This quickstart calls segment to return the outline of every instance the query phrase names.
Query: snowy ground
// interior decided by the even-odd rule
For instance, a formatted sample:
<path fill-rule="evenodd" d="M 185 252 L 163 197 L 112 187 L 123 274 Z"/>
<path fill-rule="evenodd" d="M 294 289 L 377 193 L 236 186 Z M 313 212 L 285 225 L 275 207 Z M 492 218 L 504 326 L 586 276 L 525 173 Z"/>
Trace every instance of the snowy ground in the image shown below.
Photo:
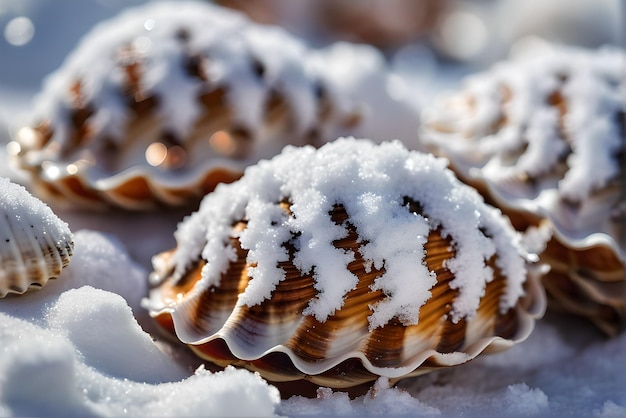
<path fill-rule="evenodd" d="M 148 323 L 138 304 L 146 288 L 146 269 L 132 260 L 119 240 L 112 235 L 81 228 L 75 234 L 76 252 L 70 265 L 57 280 L 51 282 L 38 292 L 3 300 L 0 306 L 0 338 L 4 353 L 0 361 L 0 415 L 15 416 L 35 415 L 62 416 L 244 416 L 354 415 L 467 416 L 575 416 L 618 417 L 626 415 L 626 380 L 623 367 L 626 362 L 626 334 L 609 341 L 587 324 L 549 314 L 527 341 L 502 354 L 482 357 L 464 366 L 402 381 L 397 388 L 390 388 L 381 379 L 369 394 L 352 400 L 340 391 L 320 390 L 316 400 L 297 396 L 281 400 L 277 390 L 252 373 L 231 368 L 217 374 L 195 368 L 194 360 L 163 342 L 156 344 L 137 322 Z"/>
<path fill-rule="evenodd" d="M 320 390 L 317 398 L 292 397 L 283 400 L 276 389 L 254 374 L 230 368 L 215 374 L 198 367 L 198 361 L 160 338 L 139 302 L 146 292 L 151 255 L 174 246 L 173 232 L 187 212 L 175 209 L 166 213 L 132 214 L 120 212 L 90 213 L 62 210 L 53 206 L 55 213 L 69 224 L 75 235 L 76 250 L 71 263 L 58 280 L 52 281 L 40 291 L 0 301 L 0 416 L 264 416 L 339 415 L 350 416 L 397 415 L 424 416 L 553 416 L 626 417 L 626 334 L 608 340 L 585 322 L 549 313 L 528 340 L 504 353 L 479 358 L 466 365 L 403 381 L 391 389 L 380 379 L 368 394 L 352 400 L 342 391 Z M 20 182 L 25 179 L 8 166 L 4 146 L 40 85 L 42 78 L 56 67 L 78 38 L 95 22 L 113 15 L 120 7 L 141 2 L 114 0 L 32 0 L 17 2 L 0 0 L 0 28 L 4 28 L 17 16 L 29 16 L 34 24 L 34 36 L 22 46 L 10 45 L 5 31 L 0 47 L 0 175 Z M 425 97 L 454 86 L 469 67 L 437 67 L 428 50 L 416 49 L 397 62 L 399 70 Z M 431 59 L 416 64 L 415 56 Z M 569 2 L 582 8 L 586 1 Z"/>

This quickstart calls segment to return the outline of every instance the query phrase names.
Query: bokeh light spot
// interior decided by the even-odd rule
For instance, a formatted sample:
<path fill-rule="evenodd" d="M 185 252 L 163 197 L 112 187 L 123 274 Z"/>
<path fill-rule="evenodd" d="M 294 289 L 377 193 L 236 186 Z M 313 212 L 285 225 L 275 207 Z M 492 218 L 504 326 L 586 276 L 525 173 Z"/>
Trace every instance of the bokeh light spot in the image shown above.
<path fill-rule="evenodd" d="M 8 22 L 4 29 L 4 37 L 9 44 L 16 46 L 21 46 L 25 45 L 31 41 L 35 32 L 35 28 L 33 23 L 28 17 L 20 16 L 14 18 Z"/>

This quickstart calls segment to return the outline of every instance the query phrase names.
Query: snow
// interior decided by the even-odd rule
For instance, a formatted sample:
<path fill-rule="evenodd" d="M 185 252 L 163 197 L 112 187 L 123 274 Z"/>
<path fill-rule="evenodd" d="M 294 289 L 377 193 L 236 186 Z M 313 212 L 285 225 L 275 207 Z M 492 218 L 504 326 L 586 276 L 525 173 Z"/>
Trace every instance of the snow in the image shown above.
<path fill-rule="evenodd" d="M 500 305 L 503 313 L 514 306 L 524 293 L 522 286 L 526 276 L 526 254 L 520 244 L 521 239 L 501 217 L 500 211 L 486 205 L 476 191 L 460 183 L 446 167 L 447 162 L 431 155 L 408 150 L 398 141 L 376 144 L 368 140 L 340 138 L 319 148 L 288 146 L 277 156 L 246 169 L 243 178 L 231 184 L 222 184 L 202 201 L 199 211 L 186 219 L 175 233 L 178 247 L 174 255 L 174 274 L 181 274 L 200 254 L 207 259 L 201 280 L 183 304 L 192 304 L 195 297 L 202 297 L 201 289 L 219 285 L 220 276 L 226 271 L 234 250 L 229 238 L 232 233 L 230 226 L 241 220 L 247 220 L 246 228 L 238 234 L 241 247 L 248 251 L 246 264 L 254 266 L 249 273 L 252 280 L 239 297 L 238 304 L 253 306 L 271 297 L 271 293 L 286 274 L 278 264 L 289 259 L 284 243 L 292 241 L 294 249 L 293 262 L 303 275 L 312 273 L 318 294 L 303 312 L 323 322 L 341 308 L 346 294 L 357 286 L 357 278 L 347 267 L 355 256 L 332 245 L 334 241 L 345 237 L 347 229 L 334 223 L 328 214 L 338 204 L 344 207 L 363 244 L 359 250 L 374 268 L 386 270 L 374 283 L 372 290 L 382 290 L 386 298 L 372 307 L 373 312 L 369 318 L 371 330 L 383 326 L 395 317 L 408 325 L 417 323 L 420 308 L 430 297 L 430 290 L 436 283 L 436 276 L 426 268 L 424 246 L 430 231 L 441 228 L 443 235 L 450 238 L 456 254 L 445 264 L 455 276 L 449 287 L 460 290 L 452 305 L 452 320 L 470 319 L 475 315 L 486 285 L 493 277 L 493 269 L 486 264 L 494 256 L 508 280 Z M 164 308 L 157 291 L 146 306 L 154 313 Z M 178 311 L 174 303 L 164 309 L 171 310 L 176 324 L 185 322 L 185 309 Z M 406 209 L 405 198 L 416 201 L 425 211 L 422 215 Z M 293 216 L 288 216 L 277 203 L 288 200 Z M 194 337 L 179 333 L 184 341 L 194 341 Z"/>
<path fill-rule="evenodd" d="M 0 225 L 0 238 L 4 238 L 8 243 L 11 238 L 20 239 L 14 235 L 18 230 L 22 229 L 27 225 L 39 234 L 44 235 L 49 234 L 58 239 L 57 243 L 70 239 L 70 233 L 67 224 L 58 218 L 47 205 L 35 197 L 22 186 L 12 182 L 7 178 L 0 178 L 0 210 L 4 216 L 3 222 Z"/>
<path fill-rule="evenodd" d="M 133 147 L 126 143 L 125 127 L 135 114 L 127 105 L 124 95 L 130 83 L 122 65 L 125 59 L 138 64 L 140 74 L 138 90 L 142 96 L 157 98 L 156 118 L 164 121 L 164 129 L 182 142 L 193 141 L 192 129 L 203 113 L 198 98 L 209 89 L 224 88 L 230 108 L 233 126 L 243 126 L 263 145 L 249 162 L 254 163 L 259 158 L 280 150 L 286 140 L 272 132 L 264 135 L 267 106 L 275 90 L 283 95 L 290 108 L 293 127 L 287 134 L 297 137 L 304 136 L 313 129 L 330 129 L 329 133 L 321 132 L 323 141 L 337 138 L 341 123 L 320 121 L 317 88 L 329 89 L 328 95 L 342 102 L 338 107 L 349 114 L 359 110 L 363 118 L 362 134 L 381 141 L 389 133 L 389 129 L 381 131 L 379 124 L 385 120 L 394 137 L 402 137 L 408 141 L 416 138 L 417 118 L 414 109 L 407 104 L 391 98 L 384 80 L 390 77 L 383 57 L 376 49 L 363 45 L 358 47 L 346 44 L 330 48 L 330 52 L 312 50 L 303 42 L 280 28 L 254 24 L 236 12 L 204 3 L 179 1 L 175 3 L 157 2 L 125 10 L 113 18 L 100 23 L 84 36 L 58 69 L 46 77 L 43 87 L 35 100 L 31 117 L 31 128 L 44 121 L 51 124 L 54 147 L 47 146 L 53 168 L 51 173 L 65 170 L 63 157 L 54 157 L 57 146 L 64 150 L 70 137 L 72 110 L 76 102 L 85 103 L 93 113 L 89 118 L 89 143 L 109 138 L 125 149 Z M 202 75 L 190 78 L 187 63 L 191 56 L 199 58 Z M 87 150 L 98 153 L 98 144 L 83 144 Z M 345 82 L 347 73 L 338 77 L 338 68 L 349 71 L 350 83 Z M 76 95 L 73 86 L 79 83 L 81 93 Z M 181 30 L 185 30 L 187 39 L 181 40 Z M 320 58 L 330 65 L 317 65 Z M 367 110 L 355 109 L 363 103 Z M 255 65 L 261 66 L 258 74 Z"/>
<path fill-rule="evenodd" d="M 278 391 L 250 372 L 230 368 L 218 373 L 211 373 L 201 368 L 191 372 L 168 356 L 139 325 L 129 304 L 138 306 L 138 299 L 145 289 L 146 271 L 131 260 L 119 240 L 96 231 L 80 230 L 75 234 L 77 249 L 70 264 L 60 278 L 47 284 L 41 291 L 16 298 L 6 298 L 0 306 L 0 340 L 4 352 L 0 362 L 0 414 L 16 416 L 32 415 L 67 416 L 199 416 L 271 416 L 279 400 Z M 245 403 L 238 401 L 242 395 L 247 399 Z"/>
<path fill-rule="evenodd" d="M 401 382 L 398 388 L 390 388 L 384 378 L 378 381 L 370 393 L 353 399 L 341 391 L 322 389 L 314 399 L 295 396 L 281 401 L 277 391 L 253 373 L 229 368 L 222 372 L 213 373 L 202 369 L 190 370 L 155 344 L 150 336 L 140 328 L 128 303 L 120 294 L 128 297 L 136 292 L 135 285 L 143 270 L 128 258 L 122 243 L 101 233 L 79 230 L 76 234 L 77 251 L 70 265 L 60 278 L 38 292 L 5 300 L 0 305 L 0 340 L 3 350 L 0 365 L 0 414 L 7 416 L 41 415 L 50 416 L 307 416 L 330 415 L 353 416 L 403 415 L 410 416 L 536 416 L 619 416 L 626 408 L 625 378 L 620 366 L 626 363 L 626 335 L 605 341 L 583 324 L 553 316 L 541 323 L 526 342 L 504 353 L 479 358 L 466 365 Z M 91 267 L 90 257 L 99 259 L 102 264 Z"/>
<path fill-rule="evenodd" d="M 23 293 L 32 285 L 43 285 L 51 277 L 55 277 L 71 255 L 73 248 L 72 236 L 68 224 L 57 217 L 47 205 L 30 194 L 23 186 L 16 184 L 5 178 L 0 178 L 0 236 L 0 260 L 2 267 L 0 271 L 0 297 L 4 297 L 8 293 Z"/>
<path fill-rule="evenodd" d="M 196 360 L 186 357 L 150 329 L 150 323 L 137 302 L 145 288 L 151 255 L 176 245 L 172 234 L 186 213 L 179 211 L 140 215 L 121 212 L 89 213 L 52 208 L 71 227 L 77 245 L 71 262 L 58 279 L 48 282 L 42 290 L 0 300 L 0 416 L 351 416 L 498 417 L 502 416 L 567 417 L 626 417 L 626 333 L 608 340 L 584 321 L 549 312 L 526 341 L 500 354 L 480 357 L 464 365 L 401 381 L 397 387 L 388 388 L 385 379 L 377 381 L 373 392 L 352 399 L 340 390 L 320 389 L 317 398 L 292 397 L 280 400 L 277 391 L 251 372 L 229 368 L 217 373 L 198 368 Z M 96 22 L 137 1 L 97 0 L 0 2 L 0 26 L 20 15 L 29 16 L 36 27 L 33 39 L 20 48 L 0 41 L 0 144 L 10 141 L 9 130 L 19 125 L 21 112 L 29 110 L 31 97 L 40 87 L 41 78 L 57 67 L 82 34 Z M 456 84 L 467 68 L 442 65 L 425 81 L 415 76 L 429 93 Z M 611 8 L 600 7 L 612 1 L 578 0 L 577 5 L 584 3 L 603 24 L 586 25 L 605 32 L 615 26 L 605 18 L 620 15 Z M 531 4 L 550 4 L 552 12 L 543 14 L 541 19 L 573 14 L 572 2 L 506 1 L 507 5 L 523 6 L 526 17 Z M 24 177 L 9 168 L 4 147 L 0 147 L 0 175 L 24 184 Z M 568 29 L 579 38 L 590 32 L 572 24 Z M 499 25 L 515 29 L 510 19 L 499 18 Z M 545 24 L 554 32 L 560 28 L 548 20 Z M 575 16 L 581 23 L 586 13 Z M 525 21 L 536 23 L 536 16 Z"/>
<path fill-rule="evenodd" d="M 533 49 L 497 64 L 488 70 L 468 77 L 462 94 L 475 105 L 475 110 L 464 107 L 450 127 L 453 133 L 426 132 L 424 138 L 448 152 L 452 160 L 471 161 L 480 168 L 483 176 L 499 185 L 516 176 L 527 175 L 547 184 L 558 181 L 557 188 L 564 198 L 579 202 L 584 200 L 618 176 L 620 171 L 618 155 L 622 145 L 622 132 L 616 116 L 624 111 L 626 56 L 621 48 L 607 46 L 596 50 L 553 45 L 542 50 Z M 445 125 L 449 122 L 437 118 L 447 118 L 448 107 L 444 110 L 436 107 L 429 111 L 428 119 Z M 550 96 L 556 93 L 561 94 L 566 107 L 562 119 L 557 105 L 550 103 Z M 560 161 L 563 156 L 567 157 L 565 174 L 557 179 Z M 506 121 L 500 129 L 501 117 Z"/>
<path fill-rule="evenodd" d="M 61 315 L 82 299 L 99 302 L 93 308 L 104 308 L 103 314 L 117 313 L 114 319 L 123 320 L 120 337 L 109 342 L 122 344 L 100 358 L 88 358 L 103 352 L 101 348 L 86 347 L 58 330 L 58 326 L 66 332 L 72 327 L 62 321 L 45 328 L 2 314 L 0 323 L 3 346 L 7 347 L 0 361 L 0 414 L 7 416 L 199 416 L 271 416 L 279 398 L 278 391 L 251 373 L 230 368 L 222 372 L 212 374 L 200 369 L 190 376 L 173 380 L 184 373 L 168 370 L 165 358 L 156 357 L 149 338 L 134 322 L 122 299 L 111 294 L 88 287 L 66 292 L 53 307 Z M 100 316 L 83 325 L 103 327 L 111 318 Z M 130 352 L 124 341 L 144 344 L 133 346 Z M 112 356 L 117 370 L 106 367 Z M 246 397 L 246 402 L 239 402 L 241 396 Z"/>
<path fill-rule="evenodd" d="M 36 198 L 22 186 L 12 182 L 9 178 L 0 177 L 0 193 L 3 197 L 0 203 L 0 210 L 5 216 L 7 223 L 3 223 L 0 229 L 0 236 L 4 238 L 11 236 L 11 230 L 17 227 L 13 222 L 19 222 L 22 217 L 26 218 L 24 222 L 28 223 L 32 229 L 45 231 L 47 228 L 50 233 L 69 236 L 69 232 L 67 224 L 59 219 L 46 204 Z"/>
<path fill-rule="evenodd" d="M 38 291 L 0 301 L 0 344 L 4 352 L 0 365 L 0 414 L 11 416 L 37 415 L 56 416 L 156 416 L 244 416 L 313 416 L 366 416 L 389 415 L 426 416 L 500 416 L 504 413 L 515 416 L 617 416 L 626 409 L 625 377 L 619 366 L 626 363 L 626 334 L 607 341 L 586 324 L 570 318 L 551 315 L 538 324 L 528 340 L 504 353 L 480 357 L 465 365 L 400 382 L 398 387 L 388 388 L 384 379 L 379 381 L 372 392 L 353 399 L 340 390 L 321 389 L 316 398 L 293 397 L 279 401 L 277 392 L 259 377 L 247 371 L 230 369 L 220 373 L 196 369 L 196 364 L 175 354 L 157 334 L 147 335 L 133 314 L 139 295 L 146 286 L 147 269 L 132 260 L 123 242 L 113 235 L 81 228 L 75 232 L 76 251 L 70 264 L 59 277 Z M 80 217 L 69 212 L 58 212 L 71 221 Z"/>

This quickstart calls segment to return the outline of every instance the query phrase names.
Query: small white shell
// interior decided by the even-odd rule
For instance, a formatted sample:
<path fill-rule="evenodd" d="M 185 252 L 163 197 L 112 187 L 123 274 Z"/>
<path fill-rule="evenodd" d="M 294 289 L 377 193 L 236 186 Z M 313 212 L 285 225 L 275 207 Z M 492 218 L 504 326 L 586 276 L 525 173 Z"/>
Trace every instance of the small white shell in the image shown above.
<path fill-rule="evenodd" d="M 424 111 L 422 140 L 430 144 L 434 153 L 450 158 L 451 166 L 463 180 L 479 189 L 488 200 L 508 214 L 520 231 L 548 220 L 552 235 L 541 258 L 553 268 L 543 281 L 555 306 L 588 317 L 607 333 L 614 334 L 626 324 L 626 224 L 625 220 L 626 190 L 626 76 L 626 55 L 623 50 L 609 47 L 595 50 L 554 47 L 543 54 L 497 64 L 491 70 L 469 77 L 463 90 Z"/>
<path fill-rule="evenodd" d="M 32 124 L 18 132 L 18 163 L 32 174 L 36 192 L 47 198 L 56 198 L 89 207 L 110 205 L 139 210 L 167 205 L 194 205 L 217 184 L 237 180 L 245 167 L 276 154 L 287 144 L 320 144 L 344 134 L 377 136 L 383 125 L 387 136 L 416 140 L 419 117 L 408 104 L 394 99 L 386 89 L 390 76 L 382 56 L 372 48 L 347 44 L 335 45 L 326 50 L 313 51 L 278 27 L 256 25 L 237 13 L 208 4 L 184 2 L 166 3 L 157 2 L 134 8 L 94 28 L 48 80 L 36 103 Z"/>
<path fill-rule="evenodd" d="M 157 321 L 207 360 L 219 365 L 233 364 L 255 370 L 271 381 L 305 380 L 331 387 L 351 387 L 384 376 L 397 379 L 467 362 L 482 353 L 503 350 L 525 339 L 534 327 L 534 320 L 544 312 L 543 290 L 516 233 L 499 211 L 485 204 L 475 191 L 459 182 L 445 166 L 446 162 L 430 155 L 407 151 L 398 141 L 376 145 L 366 140 L 340 139 L 320 149 L 287 147 L 280 155 L 249 168 L 240 180 L 220 187 L 205 197 L 199 210 L 183 221 L 176 233 L 177 249 L 154 256 L 154 285 L 145 304 Z"/>
<path fill-rule="evenodd" d="M 73 251 L 73 237 L 67 224 L 60 220 L 49 207 L 34 197 L 22 186 L 12 183 L 8 179 L 0 178 L 0 236 L 0 298 L 10 293 L 21 294 L 31 289 L 38 289 L 45 285 L 49 279 L 57 278 L 64 267 L 68 265 Z"/>

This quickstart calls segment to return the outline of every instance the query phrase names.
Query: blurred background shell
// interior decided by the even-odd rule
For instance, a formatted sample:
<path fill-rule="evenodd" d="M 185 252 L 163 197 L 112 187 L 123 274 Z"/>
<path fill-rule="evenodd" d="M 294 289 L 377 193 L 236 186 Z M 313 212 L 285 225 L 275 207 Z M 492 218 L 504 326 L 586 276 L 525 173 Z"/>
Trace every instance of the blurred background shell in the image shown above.
<path fill-rule="evenodd" d="M 454 178 L 444 161 L 415 151 L 409 152 L 398 141 L 377 145 L 365 140 L 339 139 L 316 150 L 310 147 L 285 149 L 279 156 L 249 168 L 240 180 L 220 187 L 205 197 L 199 210 L 184 220 L 176 231 L 177 248 L 154 256 L 153 288 L 145 305 L 160 324 L 205 359 L 220 366 L 231 364 L 254 370 L 272 382 L 303 380 L 330 387 L 352 387 L 385 376 L 395 380 L 463 363 L 483 353 L 506 349 L 527 338 L 544 307 L 544 298 L 536 270 L 513 228 L 497 209 L 485 205 L 477 193 Z"/>
<path fill-rule="evenodd" d="M 287 0 L 262 0 L 253 2 L 238 0 L 216 0 L 215 3 L 241 11 L 257 22 L 284 26 L 291 31 L 316 38 L 318 42 L 340 40 L 370 44 L 382 49 L 394 48 L 427 37 L 434 29 L 451 2 L 447 0 L 319 0 L 312 1 L 302 0 L 295 2 Z"/>
<path fill-rule="evenodd" d="M 490 70 L 470 76 L 460 91 L 443 97 L 423 112 L 423 141 L 436 154 L 450 158 L 451 166 L 464 181 L 478 188 L 489 201 L 503 210 L 520 231 L 530 227 L 543 229 L 548 240 L 541 258 L 553 268 L 544 281 L 554 307 L 589 318 L 608 334 L 615 334 L 626 324 L 626 221 L 626 81 L 626 56 L 623 50 L 613 47 L 585 49 L 537 43 L 527 50 L 518 50 L 517 55 L 493 66 Z"/>
<path fill-rule="evenodd" d="M 59 219 L 50 208 L 33 196 L 23 187 L 0 177 L 0 247 L 0 298 L 10 293 L 21 294 L 33 289 L 40 289 L 50 280 L 58 277 L 62 269 L 68 265 L 73 251 L 73 237 L 67 224 Z"/>
<path fill-rule="evenodd" d="M 86 35 L 58 70 L 49 76 L 36 101 L 31 124 L 19 130 L 10 148 L 21 168 L 31 172 L 36 192 L 47 198 L 69 199 L 70 203 L 91 207 L 100 207 L 106 204 L 139 210 L 158 206 L 195 204 L 218 183 L 234 181 L 246 166 L 276 154 L 287 144 L 320 144 L 346 134 L 363 135 L 378 139 L 401 138 L 415 148 L 419 115 L 411 105 L 400 97 L 405 91 L 399 78 L 392 77 L 381 54 L 372 47 L 337 43 L 322 50 L 312 50 L 282 29 L 253 23 L 238 12 L 203 3 L 174 2 L 149 4 L 127 11 L 99 25 Z"/>

